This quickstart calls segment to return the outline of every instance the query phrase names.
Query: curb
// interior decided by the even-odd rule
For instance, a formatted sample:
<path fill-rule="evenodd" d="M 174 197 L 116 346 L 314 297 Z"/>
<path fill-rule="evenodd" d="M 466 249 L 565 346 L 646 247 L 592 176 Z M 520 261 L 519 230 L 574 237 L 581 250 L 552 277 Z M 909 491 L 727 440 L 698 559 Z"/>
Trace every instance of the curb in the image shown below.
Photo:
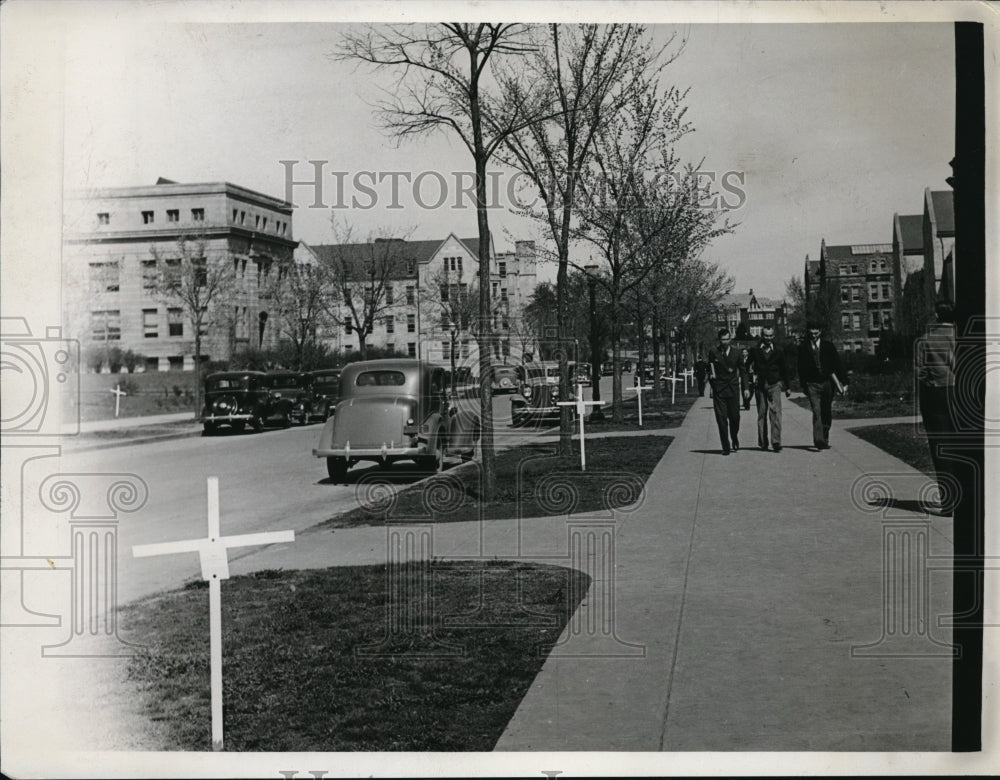
<path fill-rule="evenodd" d="M 67 454 L 105 449 L 163 441 L 201 436 L 201 430 L 184 432 L 170 433 L 152 436 L 116 439 L 102 442 L 88 443 L 77 446 L 64 446 Z"/>

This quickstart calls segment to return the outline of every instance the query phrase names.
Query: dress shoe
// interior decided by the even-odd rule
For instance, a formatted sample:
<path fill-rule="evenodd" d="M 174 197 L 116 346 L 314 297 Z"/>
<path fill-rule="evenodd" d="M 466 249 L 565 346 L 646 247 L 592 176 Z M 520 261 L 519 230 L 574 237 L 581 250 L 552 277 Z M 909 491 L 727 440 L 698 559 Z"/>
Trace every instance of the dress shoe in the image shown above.
<path fill-rule="evenodd" d="M 723 450 L 722 454 L 725 456 L 731 455 L 730 454 L 730 450 Z"/>
<path fill-rule="evenodd" d="M 781 451 L 782 447 L 780 445 L 776 445 L 773 447 L 773 451 L 776 452 L 776 453 Z"/>

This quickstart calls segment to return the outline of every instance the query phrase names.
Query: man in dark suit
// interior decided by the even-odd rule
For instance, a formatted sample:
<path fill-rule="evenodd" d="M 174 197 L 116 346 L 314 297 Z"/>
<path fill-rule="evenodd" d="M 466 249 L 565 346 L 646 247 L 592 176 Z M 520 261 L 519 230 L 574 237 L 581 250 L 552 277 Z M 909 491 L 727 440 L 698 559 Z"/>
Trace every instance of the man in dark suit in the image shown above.
<path fill-rule="evenodd" d="M 694 373 L 698 388 L 699 397 L 703 397 L 708 373 L 708 364 L 699 354 L 694 365 Z"/>
<path fill-rule="evenodd" d="M 728 456 L 731 451 L 739 451 L 740 399 L 741 379 L 745 394 L 749 396 L 749 383 L 746 367 L 741 358 L 739 351 L 731 346 L 731 335 L 727 329 L 720 329 L 718 333 L 719 341 L 718 348 L 709 353 L 709 366 L 714 410 L 719 431 L 723 454 Z"/>
<path fill-rule="evenodd" d="M 818 451 L 829 448 L 829 434 L 832 418 L 833 381 L 838 382 L 840 392 L 847 392 L 847 378 L 841 367 L 839 356 L 832 343 L 821 339 L 822 327 L 818 322 L 810 322 L 807 326 L 808 334 L 799 347 L 798 356 L 798 373 L 800 382 L 809 400 L 812 411 L 814 445 Z"/>
<path fill-rule="evenodd" d="M 768 425 L 770 421 L 770 442 L 775 452 L 781 452 L 781 394 L 790 395 L 790 382 L 787 362 L 783 350 L 774 344 L 774 328 L 765 326 L 762 331 L 760 344 L 750 351 L 750 362 L 753 367 L 756 380 L 755 389 L 758 423 L 758 443 L 761 449 L 767 450 L 769 444 Z"/>

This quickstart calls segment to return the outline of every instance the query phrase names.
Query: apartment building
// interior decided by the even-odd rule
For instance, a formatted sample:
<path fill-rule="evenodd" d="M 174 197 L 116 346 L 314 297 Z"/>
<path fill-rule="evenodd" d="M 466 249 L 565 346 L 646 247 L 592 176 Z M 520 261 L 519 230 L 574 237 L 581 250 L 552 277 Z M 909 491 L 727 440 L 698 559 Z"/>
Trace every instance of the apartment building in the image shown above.
<path fill-rule="evenodd" d="M 718 328 L 726 327 L 734 334 L 748 334 L 752 338 L 758 338 L 765 327 L 773 328 L 779 337 L 785 333 L 787 322 L 786 302 L 757 296 L 751 287 L 748 294 L 727 294 L 720 302 L 716 310 L 716 324 Z"/>
<path fill-rule="evenodd" d="M 222 289 L 203 306 L 201 360 L 226 360 L 243 347 L 272 345 L 278 339 L 275 327 L 268 328 L 269 278 L 293 261 L 296 244 L 292 229 L 292 204 L 228 182 L 182 184 L 161 178 L 155 185 L 82 190 L 66 193 L 64 229 L 63 285 L 66 332 L 79 339 L 85 352 L 115 347 L 143 354 L 145 370 L 191 370 L 194 366 L 194 328 L 190 304 L 164 296 L 160 284 L 164 271 L 189 260 L 199 267 L 199 279 L 207 290 L 211 279 L 225 279 Z"/>

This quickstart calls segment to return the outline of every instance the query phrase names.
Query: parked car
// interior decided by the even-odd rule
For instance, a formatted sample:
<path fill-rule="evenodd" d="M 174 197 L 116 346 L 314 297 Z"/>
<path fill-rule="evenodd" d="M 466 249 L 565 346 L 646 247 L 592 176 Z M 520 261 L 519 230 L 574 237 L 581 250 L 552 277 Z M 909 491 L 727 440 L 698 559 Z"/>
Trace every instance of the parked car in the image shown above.
<path fill-rule="evenodd" d="M 518 372 L 516 366 L 504 365 L 494 365 L 492 368 L 492 391 L 494 394 L 505 393 L 515 393 L 518 389 Z"/>
<path fill-rule="evenodd" d="M 613 376 L 614 372 L 614 367 L 613 362 L 609 362 L 602 364 L 601 372 L 602 376 Z"/>
<path fill-rule="evenodd" d="M 311 371 L 312 383 L 313 402 L 310 418 L 324 420 L 330 417 L 340 397 L 340 385 L 342 369 L 337 368 Z"/>
<path fill-rule="evenodd" d="M 655 373 L 653 368 L 645 367 L 641 373 L 637 370 L 633 378 L 633 386 L 637 386 L 639 383 L 640 375 L 642 378 L 642 384 L 645 386 L 652 386 L 655 381 Z"/>
<path fill-rule="evenodd" d="M 590 367 L 585 364 L 580 364 L 577 368 L 575 383 L 584 386 L 592 386 Z"/>
<path fill-rule="evenodd" d="M 288 401 L 287 409 L 288 423 L 305 424 L 312 411 L 313 398 L 311 385 L 313 381 L 308 374 L 294 371 L 279 371 L 267 372 L 266 385 L 275 405 L 282 406 L 282 401 Z"/>
<path fill-rule="evenodd" d="M 211 434 L 225 425 L 236 431 L 241 431 L 248 425 L 256 432 L 260 432 L 269 421 L 287 427 L 290 422 L 292 400 L 271 392 L 268 375 L 258 371 L 219 372 L 208 375 L 205 380 L 205 402 L 200 420 L 203 425 L 205 434 Z"/>
<path fill-rule="evenodd" d="M 444 368 L 414 359 L 385 359 L 353 363 L 342 369 L 339 400 L 332 416 L 326 421 L 313 456 L 326 459 L 328 476 L 335 481 L 343 481 L 348 469 L 360 460 L 373 461 L 385 466 L 400 460 L 412 460 L 426 470 L 438 470 L 446 455 L 458 454 L 465 458 L 471 458 L 481 430 L 479 417 L 473 409 L 451 404 L 446 389 Z"/>
<path fill-rule="evenodd" d="M 543 420 L 559 417 L 560 407 L 556 405 L 559 400 L 559 364 L 555 362 L 533 362 L 524 365 L 520 391 L 511 400 L 511 420 L 514 425 L 522 424 L 530 420 Z M 576 377 L 576 362 L 569 361 L 570 377 Z"/>

